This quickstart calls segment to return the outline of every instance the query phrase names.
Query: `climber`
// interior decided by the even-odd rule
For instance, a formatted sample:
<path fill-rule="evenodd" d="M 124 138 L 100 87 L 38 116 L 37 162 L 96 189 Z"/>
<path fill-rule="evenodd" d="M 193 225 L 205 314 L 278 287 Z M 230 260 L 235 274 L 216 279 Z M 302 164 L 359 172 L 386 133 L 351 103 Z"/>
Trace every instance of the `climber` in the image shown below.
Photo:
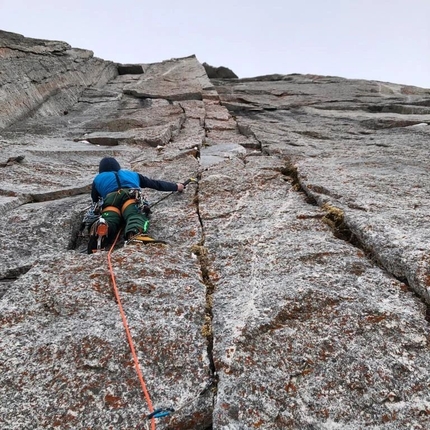
<path fill-rule="evenodd" d="M 88 253 L 93 253 L 99 248 L 104 249 L 113 241 L 120 227 L 125 223 L 125 239 L 129 242 L 140 242 L 147 243 L 156 241 L 147 234 L 149 222 L 149 207 L 139 203 L 144 202 L 141 192 L 141 188 L 150 188 L 161 191 L 182 192 L 185 188 L 184 184 L 151 179 L 133 171 L 122 169 L 116 158 L 106 157 L 99 162 L 99 173 L 95 177 L 92 184 L 91 197 L 94 204 L 99 202 L 101 215 L 99 220 L 92 225 L 90 232 L 90 239 L 88 245 Z"/>

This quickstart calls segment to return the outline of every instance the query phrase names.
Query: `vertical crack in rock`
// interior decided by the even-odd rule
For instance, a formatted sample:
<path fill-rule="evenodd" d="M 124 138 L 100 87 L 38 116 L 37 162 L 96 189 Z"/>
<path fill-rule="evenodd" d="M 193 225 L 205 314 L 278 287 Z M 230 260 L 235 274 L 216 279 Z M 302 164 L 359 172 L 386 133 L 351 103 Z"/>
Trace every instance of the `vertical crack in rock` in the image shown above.
<path fill-rule="evenodd" d="M 212 278 L 211 274 L 207 248 L 205 246 L 205 230 L 203 221 L 200 214 L 199 205 L 199 183 L 197 182 L 194 200 L 196 211 L 201 227 L 202 235 L 200 241 L 192 247 L 192 252 L 197 256 L 201 268 L 202 280 L 206 288 L 205 320 L 202 330 L 202 334 L 207 340 L 207 351 L 211 376 L 213 379 L 213 392 L 216 393 L 217 374 L 213 356 L 213 318 L 213 295 L 215 288 L 215 284 Z M 200 172 L 197 178 L 199 182 L 201 178 L 201 173 Z"/>

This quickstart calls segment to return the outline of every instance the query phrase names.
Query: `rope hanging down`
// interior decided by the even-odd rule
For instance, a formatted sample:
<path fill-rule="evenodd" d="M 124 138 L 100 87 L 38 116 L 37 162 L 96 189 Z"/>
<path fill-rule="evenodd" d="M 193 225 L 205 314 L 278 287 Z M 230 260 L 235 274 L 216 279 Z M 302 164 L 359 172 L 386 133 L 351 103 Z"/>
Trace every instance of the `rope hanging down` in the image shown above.
<path fill-rule="evenodd" d="M 114 293 L 120 312 L 123 324 L 125 330 L 131 353 L 133 358 L 135 369 L 139 379 L 150 413 L 152 414 L 154 410 L 151 399 L 141 372 L 139 361 L 136 353 L 132 337 L 130 331 L 125 313 L 123 309 L 113 270 L 111 259 L 111 254 L 116 244 L 120 234 L 122 230 L 120 230 L 117 235 L 108 253 L 107 257 L 110 275 L 112 280 L 113 287 Z M 151 419 L 151 430 L 155 430 L 155 420 L 153 416 Z"/>
<path fill-rule="evenodd" d="M 151 420 L 151 430 L 155 430 L 155 418 L 159 418 L 167 416 L 182 409 L 192 403 L 212 386 L 214 379 L 212 378 L 203 390 L 194 398 L 187 402 L 177 409 L 169 408 L 161 408 L 154 410 L 151 399 L 141 372 L 140 365 L 135 349 L 134 344 L 123 307 L 117 286 L 112 264 L 111 259 L 111 255 L 121 233 L 121 230 L 119 230 L 108 252 L 107 257 L 110 276 L 112 281 L 114 294 L 118 305 L 130 350 L 132 355 L 135 368 L 146 401 L 150 412 L 146 417 L 149 420 Z M 153 203 L 150 207 L 157 205 L 160 202 L 175 192 L 173 192 Z M 183 183 L 184 187 L 191 182 L 197 182 L 195 178 L 190 178 Z M 146 423 L 145 427 L 149 429 Z"/>

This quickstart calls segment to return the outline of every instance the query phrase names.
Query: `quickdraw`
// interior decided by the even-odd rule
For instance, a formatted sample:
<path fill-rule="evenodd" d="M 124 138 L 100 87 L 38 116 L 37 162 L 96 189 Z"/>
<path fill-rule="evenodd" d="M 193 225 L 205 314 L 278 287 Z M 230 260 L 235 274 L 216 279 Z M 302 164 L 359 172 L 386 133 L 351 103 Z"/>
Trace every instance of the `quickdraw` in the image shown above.
<path fill-rule="evenodd" d="M 204 394 L 214 385 L 216 380 L 216 376 L 213 376 L 202 390 L 198 394 L 198 395 L 194 397 L 177 408 L 176 409 L 172 408 L 159 408 L 155 410 L 151 413 L 147 415 L 147 419 L 150 420 L 154 418 L 160 418 L 165 417 L 174 413 L 178 413 L 181 410 L 195 402 L 198 398 Z"/>
<path fill-rule="evenodd" d="M 130 200 L 134 200 L 135 203 L 139 211 L 146 214 L 147 215 L 149 215 L 150 211 L 149 203 L 148 203 L 140 189 L 130 189 L 129 192 Z"/>

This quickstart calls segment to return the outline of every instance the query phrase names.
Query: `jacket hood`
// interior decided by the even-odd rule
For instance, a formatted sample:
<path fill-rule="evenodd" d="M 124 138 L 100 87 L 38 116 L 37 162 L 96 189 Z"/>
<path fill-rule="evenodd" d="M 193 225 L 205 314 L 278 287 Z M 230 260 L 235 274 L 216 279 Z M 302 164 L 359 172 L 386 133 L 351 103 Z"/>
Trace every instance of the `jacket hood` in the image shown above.
<path fill-rule="evenodd" d="M 100 161 L 99 166 L 99 173 L 114 171 L 118 171 L 121 169 L 120 165 L 116 159 L 112 157 L 105 157 Z"/>

